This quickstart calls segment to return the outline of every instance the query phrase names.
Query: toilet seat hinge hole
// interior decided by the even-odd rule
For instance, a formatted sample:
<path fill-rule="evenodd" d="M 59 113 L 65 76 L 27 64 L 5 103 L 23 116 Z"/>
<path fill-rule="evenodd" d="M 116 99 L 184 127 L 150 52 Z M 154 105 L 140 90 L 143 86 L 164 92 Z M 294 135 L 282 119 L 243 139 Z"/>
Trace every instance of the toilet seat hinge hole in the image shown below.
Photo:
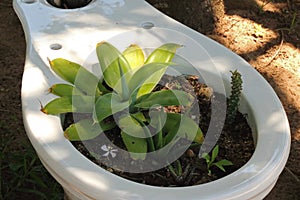
<path fill-rule="evenodd" d="M 144 22 L 141 24 L 142 28 L 146 29 L 150 29 L 154 27 L 155 26 L 153 22 Z"/>
<path fill-rule="evenodd" d="M 62 45 L 58 43 L 54 43 L 50 45 L 50 49 L 54 50 L 58 50 L 62 49 Z"/>

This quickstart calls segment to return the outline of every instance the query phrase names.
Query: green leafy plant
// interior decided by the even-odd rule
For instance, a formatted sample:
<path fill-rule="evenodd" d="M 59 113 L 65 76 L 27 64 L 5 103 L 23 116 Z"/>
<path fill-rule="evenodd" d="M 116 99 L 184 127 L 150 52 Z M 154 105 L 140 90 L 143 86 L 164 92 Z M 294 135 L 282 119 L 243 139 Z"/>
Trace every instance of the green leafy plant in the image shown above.
<path fill-rule="evenodd" d="M 235 71 L 231 71 L 232 76 L 231 77 L 231 94 L 228 100 L 227 116 L 227 120 L 229 124 L 232 124 L 234 122 L 238 109 L 240 98 L 241 93 L 242 89 L 242 85 L 243 81 L 242 80 L 241 75 L 236 69 Z"/>
<path fill-rule="evenodd" d="M 63 195 L 63 189 L 50 175 L 39 160 L 33 148 L 25 141 L 20 144 L 20 149 L 13 150 L 8 147 L 12 145 L 13 138 L 6 138 L 1 145 L 1 158 L 0 162 L 1 166 L 1 174 L 3 174 L 3 177 L 1 177 L 1 190 L 0 199 L 19 199 L 21 194 L 25 199 L 49 199 L 53 200 L 57 199 L 61 199 Z"/>
<path fill-rule="evenodd" d="M 68 84 L 55 84 L 48 90 L 59 97 L 42 106 L 41 111 L 47 114 L 57 115 L 70 112 L 75 113 L 88 113 L 92 117 L 83 119 L 69 126 L 64 133 L 66 138 L 73 141 L 86 140 L 93 139 L 103 132 L 108 131 L 118 126 L 122 140 L 133 159 L 145 159 L 146 153 L 154 151 L 162 148 L 169 144 L 174 143 L 180 138 L 185 138 L 196 143 L 201 143 L 203 140 L 203 134 L 197 123 L 183 113 L 166 113 L 161 108 L 165 106 L 184 106 L 188 108 L 193 104 L 194 98 L 189 94 L 180 90 L 168 90 L 152 91 L 159 82 L 169 66 L 177 67 L 171 62 L 176 52 L 180 45 L 172 43 L 165 44 L 156 49 L 146 57 L 142 49 L 137 45 L 131 45 L 122 53 L 112 45 L 107 42 L 99 42 L 96 47 L 96 51 L 103 77 L 99 78 L 80 65 L 62 58 L 59 58 L 49 61 L 51 68 L 59 77 L 68 82 Z M 151 129 L 158 133 L 152 136 Z M 106 120 L 112 116 L 114 120 Z"/>
<path fill-rule="evenodd" d="M 203 153 L 202 156 L 202 158 L 204 158 L 207 164 L 208 175 L 210 175 L 212 174 L 211 167 L 214 166 L 218 167 L 220 169 L 225 172 L 224 166 L 228 166 L 233 165 L 233 163 L 225 159 L 219 160 L 221 161 L 216 161 L 217 156 L 218 156 L 219 151 L 219 147 L 217 144 L 212 151 L 211 156 L 207 153 Z"/>
<path fill-rule="evenodd" d="M 168 165 L 168 168 L 176 183 L 182 185 L 188 185 L 193 177 L 195 168 L 191 167 L 191 165 L 189 164 L 183 169 L 181 164 L 179 160 L 177 160 L 172 164 Z M 172 166 L 175 165 L 175 167 Z"/>

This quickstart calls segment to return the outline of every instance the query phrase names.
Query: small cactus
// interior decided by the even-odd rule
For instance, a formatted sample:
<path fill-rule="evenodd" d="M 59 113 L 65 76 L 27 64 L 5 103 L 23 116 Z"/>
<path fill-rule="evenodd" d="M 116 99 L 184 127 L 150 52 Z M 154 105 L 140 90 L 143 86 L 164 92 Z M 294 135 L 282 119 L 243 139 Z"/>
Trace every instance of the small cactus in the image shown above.
<path fill-rule="evenodd" d="M 240 97 L 242 89 L 242 85 L 243 81 L 242 82 L 241 74 L 236 70 L 234 71 L 230 71 L 232 75 L 231 78 L 231 94 L 228 100 L 227 105 L 227 119 L 229 124 L 231 124 L 234 122 L 236 114 L 237 113 L 240 99 Z"/>

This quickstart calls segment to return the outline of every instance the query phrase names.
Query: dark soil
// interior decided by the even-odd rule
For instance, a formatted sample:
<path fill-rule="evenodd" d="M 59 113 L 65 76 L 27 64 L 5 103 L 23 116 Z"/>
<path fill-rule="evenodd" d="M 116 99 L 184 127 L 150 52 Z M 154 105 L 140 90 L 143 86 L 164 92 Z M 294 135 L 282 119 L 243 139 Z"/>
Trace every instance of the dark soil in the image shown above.
<path fill-rule="evenodd" d="M 128 152 L 115 152 L 116 156 L 105 155 L 106 152 L 101 148 L 108 143 L 99 137 L 85 142 L 72 142 L 73 145 L 84 155 L 97 164 L 110 172 L 130 180 L 150 185 L 171 187 L 180 186 L 187 186 L 205 183 L 221 178 L 237 170 L 245 164 L 251 157 L 255 148 L 251 129 L 247 122 L 246 115 L 238 112 L 233 122 L 229 123 L 227 119 L 223 128 L 222 116 L 217 115 L 212 118 L 212 102 L 219 109 L 218 104 L 226 99 L 221 95 L 213 92 L 211 88 L 204 84 L 198 82 L 198 77 L 194 76 L 184 76 L 174 77 L 165 75 L 160 82 L 165 84 L 156 87 L 155 91 L 170 89 L 182 90 L 186 92 L 193 93 L 195 98 L 196 103 L 199 107 L 200 112 L 200 116 L 194 117 L 199 121 L 199 125 L 205 136 L 209 126 L 214 126 L 213 129 L 222 131 L 219 133 L 215 133 L 209 137 L 214 139 L 205 145 L 207 149 L 211 149 L 216 143 L 219 147 L 219 153 L 215 162 L 225 159 L 231 161 L 233 165 L 223 167 L 227 170 L 225 172 L 214 166 L 211 167 L 211 173 L 209 173 L 205 159 L 198 156 L 201 145 L 195 143 L 188 147 L 184 154 L 170 166 L 167 166 L 158 170 L 145 173 L 130 173 L 123 170 L 125 166 L 118 166 L 117 162 L 128 163 L 125 168 L 132 168 L 137 166 L 141 168 L 146 164 L 141 160 L 133 160 Z M 126 148 L 122 141 L 119 127 L 105 133 L 107 138 L 115 145 L 125 150 Z M 184 113 L 186 108 L 177 106 L 169 106 L 164 108 L 165 112 Z M 72 119 L 72 114 L 68 114 L 63 125 L 65 129 L 69 124 L 75 122 Z M 173 148 L 178 148 L 182 147 L 181 143 L 186 144 L 185 139 L 181 139 L 175 144 Z M 182 170 L 182 173 L 173 173 L 179 169 Z M 216 113 L 225 113 L 222 110 L 217 110 Z M 189 115 L 194 116 L 193 110 Z M 75 119 L 78 120 L 78 113 Z M 168 156 L 163 159 L 168 160 Z M 210 124 L 211 120 L 215 123 Z M 180 167 L 177 166 L 179 161 Z M 135 166 L 132 165 L 134 162 Z"/>

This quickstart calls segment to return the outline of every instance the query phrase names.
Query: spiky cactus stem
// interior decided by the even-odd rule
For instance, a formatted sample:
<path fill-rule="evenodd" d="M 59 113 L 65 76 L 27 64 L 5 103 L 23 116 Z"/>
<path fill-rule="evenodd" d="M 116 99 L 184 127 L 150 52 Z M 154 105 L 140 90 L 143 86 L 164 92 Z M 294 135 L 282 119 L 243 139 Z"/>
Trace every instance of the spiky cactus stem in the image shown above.
<path fill-rule="evenodd" d="M 230 125 L 231 124 L 234 122 L 238 109 L 240 98 L 241 93 L 242 89 L 242 85 L 243 81 L 242 82 L 241 74 L 236 70 L 234 71 L 230 71 L 232 75 L 231 78 L 231 94 L 228 100 L 227 107 L 227 121 Z"/>

